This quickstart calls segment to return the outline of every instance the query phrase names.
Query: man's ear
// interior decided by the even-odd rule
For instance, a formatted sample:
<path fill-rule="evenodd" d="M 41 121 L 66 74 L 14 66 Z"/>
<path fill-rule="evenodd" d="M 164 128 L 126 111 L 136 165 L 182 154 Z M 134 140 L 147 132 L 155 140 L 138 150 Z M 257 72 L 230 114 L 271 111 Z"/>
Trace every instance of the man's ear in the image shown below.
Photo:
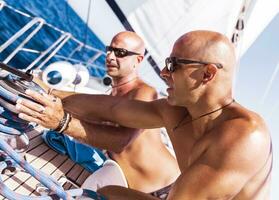
<path fill-rule="evenodd" d="M 137 58 L 138 63 L 141 63 L 144 57 L 143 55 L 138 55 Z"/>
<path fill-rule="evenodd" d="M 203 83 L 206 83 L 214 78 L 216 74 L 218 69 L 217 68 L 216 66 L 212 64 L 209 64 L 205 66 L 204 71 L 203 79 Z"/>

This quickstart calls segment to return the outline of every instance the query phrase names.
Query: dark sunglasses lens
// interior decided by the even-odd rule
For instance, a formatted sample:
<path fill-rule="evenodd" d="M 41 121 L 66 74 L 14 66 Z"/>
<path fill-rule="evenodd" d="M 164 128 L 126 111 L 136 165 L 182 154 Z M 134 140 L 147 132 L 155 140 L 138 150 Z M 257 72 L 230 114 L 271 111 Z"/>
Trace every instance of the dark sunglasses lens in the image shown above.
<path fill-rule="evenodd" d="M 113 51 L 116 57 L 123 57 L 127 56 L 127 51 L 124 50 L 126 49 L 122 49 L 114 48 L 110 46 L 106 46 L 106 52 L 112 52 Z"/>
<path fill-rule="evenodd" d="M 124 57 L 128 55 L 127 53 L 129 53 L 124 49 L 116 49 L 114 50 L 115 56 L 120 57 Z"/>

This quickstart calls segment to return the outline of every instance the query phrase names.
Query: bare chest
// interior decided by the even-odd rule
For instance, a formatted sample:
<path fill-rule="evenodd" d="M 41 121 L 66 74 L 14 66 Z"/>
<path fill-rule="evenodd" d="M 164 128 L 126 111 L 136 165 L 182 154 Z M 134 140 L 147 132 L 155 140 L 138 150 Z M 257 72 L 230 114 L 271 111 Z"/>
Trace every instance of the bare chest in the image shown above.
<path fill-rule="evenodd" d="M 178 129 L 170 135 L 174 149 L 175 149 L 176 156 L 179 166 L 181 170 L 185 170 L 198 160 L 203 158 L 212 140 L 210 136 L 207 134 L 203 137 L 199 139 L 198 140 L 193 137 L 193 131 L 190 124 L 189 126 L 185 126 L 182 128 Z"/>

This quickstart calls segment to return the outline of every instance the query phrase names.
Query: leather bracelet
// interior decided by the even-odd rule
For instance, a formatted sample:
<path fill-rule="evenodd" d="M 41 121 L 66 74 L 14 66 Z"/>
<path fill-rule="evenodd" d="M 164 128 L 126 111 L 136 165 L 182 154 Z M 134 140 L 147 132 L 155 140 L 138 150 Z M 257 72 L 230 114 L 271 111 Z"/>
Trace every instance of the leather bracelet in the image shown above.
<path fill-rule="evenodd" d="M 63 126 L 61 130 L 58 132 L 60 133 L 64 132 L 68 127 L 72 117 L 71 114 L 67 113 L 67 116 L 66 121 Z"/>
<path fill-rule="evenodd" d="M 53 90 L 53 88 L 49 88 L 47 94 L 50 95 L 51 95 L 51 94 Z"/>
<path fill-rule="evenodd" d="M 62 119 L 60 120 L 58 125 L 57 128 L 56 128 L 53 130 L 59 133 L 62 133 L 68 126 L 71 119 L 71 115 L 68 113 L 64 111 L 64 115 Z"/>

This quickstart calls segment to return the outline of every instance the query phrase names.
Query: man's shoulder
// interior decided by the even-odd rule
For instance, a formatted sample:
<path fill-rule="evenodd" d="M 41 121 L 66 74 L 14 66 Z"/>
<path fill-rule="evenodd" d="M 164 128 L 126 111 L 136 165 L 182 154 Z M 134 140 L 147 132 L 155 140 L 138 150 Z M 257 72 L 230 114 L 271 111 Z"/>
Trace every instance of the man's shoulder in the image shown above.
<path fill-rule="evenodd" d="M 140 81 L 137 88 L 134 89 L 140 92 L 144 92 L 157 93 L 157 92 L 155 88 L 149 85 L 142 81 Z"/>
<path fill-rule="evenodd" d="M 216 133 L 215 142 L 216 152 L 221 152 L 226 158 L 230 155 L 237 155 L 245 157 L 254 156 L 254 154 L 258 154 L 259 159 L 266 157 L 268 155 L 271 141 L 268 129 L 267 128 L 263 119 L 257 114 L 244 108 L 241 108 L 234 113 L 231 118 L 228 119 L 221 123 L 219 127 L 217 126 L 214 133 Z"/>
<path fill-rule="evenodd" d="M 143 82 L 139 82 L 139 84 L 134 88 L 130 91 L 130 98 L 140 100 L 146 101 L 153 100 L 157 99 L 157 93 L 156 89 L 150 86 Z"/>
<path fill-rule="evenodd" d="M 237 136 L 237 138 L 246 137 L 250 137 L 251 135 L 258 134 L 262 137 L 266 137 L 269 136 L 268 130 L 264 121 L 262 117 L 256 113 L 247 109 L 242 107 L 238 107 L 232 111 L 232 114 L 226 119 L 224 121 L 220 126 L 221 131 L 220 132 L 224 137 L 228 134 L 232 134 Z"/>
<path fill-rule="evenodd" d="M 224 123 L 228 123 L 229 125 L 229 129 L 232 129 L 237 131 L 238 132 L 242 132 L 247 134 L 251 134 L 251 133 L 260 131 L 261 132 L 266 132 L 267 130 L 266 125 L 262 117 L 258 114 L 241 106 L 238 106 L 232 110 L 232 113 Z"/>

